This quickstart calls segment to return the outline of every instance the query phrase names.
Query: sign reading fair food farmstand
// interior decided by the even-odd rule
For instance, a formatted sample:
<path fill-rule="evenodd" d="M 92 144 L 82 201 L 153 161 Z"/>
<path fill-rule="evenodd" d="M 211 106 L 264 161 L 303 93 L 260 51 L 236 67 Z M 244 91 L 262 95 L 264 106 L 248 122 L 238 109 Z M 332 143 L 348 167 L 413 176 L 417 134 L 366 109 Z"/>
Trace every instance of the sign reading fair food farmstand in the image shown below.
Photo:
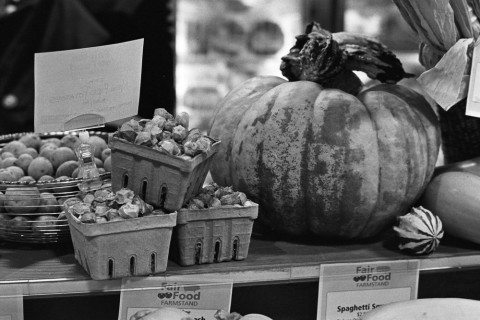
<path fill-rule="evenodd" d="M 319 293 L 317 320 L 358 320 L 365 313 L 387 303 L 407 300 L 416 299 L 418 286 L 419 260 L 406 260 L 404 261 L 388 261 L 339 264 L 326 264 L 320 266 Z"/>
<path fill-rule="evenodd" d="M 35 54 L 34 61 L 35 94 L 34 107 L 34 132 L 55 132 L 97 127 L 102 126 L 106 123 L 134 116 L 138 113 L 143 49 L 143 39 L 120 43 L 95 47 Z"/>
<path fill-rule="evenodd" d="M 120 299 L 119 320 L 141 320 L 141 316 L 164 307 L 178 308 L 188 313 L 191 318 L 195 320 L 215 320 L 214 314 L 219 310 L 230 311 L 231 298 L 233 282 L 219 282 L 171 281 L 167 281 L 162 277 L 147 277 L 145 278 L 124 278 L 122 282 L 122 289 Z"/>

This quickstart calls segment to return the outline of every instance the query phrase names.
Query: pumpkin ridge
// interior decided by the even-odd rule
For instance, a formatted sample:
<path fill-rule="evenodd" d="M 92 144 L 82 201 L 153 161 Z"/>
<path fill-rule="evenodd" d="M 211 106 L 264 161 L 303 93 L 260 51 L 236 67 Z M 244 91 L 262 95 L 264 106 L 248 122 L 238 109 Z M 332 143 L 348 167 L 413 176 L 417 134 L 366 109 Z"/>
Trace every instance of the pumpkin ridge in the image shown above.
<path fill-rule="evenodd" d="M 365 230 L 367 230 L 370 223 L 374 217 L 374 212 L 377 212 L 379 206 L 381 198 L 377 196 L 375 201 L 375 205 L 369 213 L 368 219 L 366 219 L 365 223 L 362 229 L 355 235 L 360 237 L 364 234 Z M 380 141 L 379 134 L 378 125 L 376 121 L 374 121 L 370 108 L 360 100 L 362 102 L 361 104 L 364 108 L 374 128 L 375 134 L 376 139 L 377 153 L 380 154 L 379 145 L 379 139 Z M 379 195 L 381 194 L 383 177 L 382 174 L 382 167 L 379 162 L 378 169 L 378 175 L 377 194 Z"/>

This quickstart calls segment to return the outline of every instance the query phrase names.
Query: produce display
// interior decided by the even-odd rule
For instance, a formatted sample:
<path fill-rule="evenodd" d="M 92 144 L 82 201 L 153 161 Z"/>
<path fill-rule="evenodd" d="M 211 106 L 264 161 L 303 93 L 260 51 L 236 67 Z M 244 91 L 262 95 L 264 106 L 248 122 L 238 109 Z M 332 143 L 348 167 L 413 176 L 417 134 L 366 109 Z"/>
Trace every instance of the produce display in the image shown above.
<path fill-rule="evenodd" d="M 84 223 L 103 223 L 111 221 L 117 221 L 141 217 L 156 214 L 165 214 L 161 209 L 154 210 L 153 206 L 145 202 L 131 190 L 123 188 L 114 193 L 108 184 L 107 187 L 92 192 L 80 193 L 75 197 L 67 199 L 64 204 L 67 210 L 75 217 Z"/>
<path fill-rule="evenodd" d="M 201 153 L 207 153 L 211 148 L 212 140 L 201 133 L 199 129 L 194 128 L 189 131 L 189 117 L 188 113 L 184 112 L 174 116 L 162 108 L 156 108 L 152 119 L 144 119 L 140 120 L 132 119 L 122 124 L 121 128 L 113 135 L 138 145 L 147 146 L 159 151 L 186 159 L 190 159 Z"/>
<path fill-rule="evenodd" d="M 226 311 L 222 310 L 218 310 L 214 316 L 216 320 L 272 320 L 272 319 L 264 315 L 258 314 L 248 314 L 243 316 L 236 312 L 227 313 Z"/>
<path fill-rule="evenodd" d="M 213 182 L 200 189 L 200 191 L 188 200 L 184 206 L 177 212 L 178 216 L 173 239 L 174 247 L 172 259 L 182 266 L 187 266 L 199 264 L 225 262 L 235 260 L 243 260 L 247 258 L 254 221 L 258 216 L 258 205 L 248 199 L 244 193 L 233 190 L 232 187 L 222 187 Z"/>
<path fill-rule="evenodd" d="M 480 318 L 480 301 L 458 298 L 425 298 L 392 303 L 383 305 L 378 307 L 373 310 L 366 313 L 362 316 L 361 320 L 390 320 L 411 319 L 434 320 L 471 320 Z"/>
<path fill-rule="evenodd" d="M 408 251 L 415 254 L 429 254 L 435 251 L 444 235 L 442 221 L 430 211 L 420 206 L 412 208 L 411 212 L 397 218 L 399 223 L 398 226 L 393 227 L 397 235 L 400 239 L 399 249 Z"/>
<path fill-rule="evenodd" d="M 186 203 L 184 207 L 190 210 L 203 209 L 214 208 L 227 205 L 233 205 L 242 206 L 246 205 L 248 200 L 244 192 L 234 191 L 232 187 L 222 187 L 217 184 L 213 182 L 212 183 L 203 187 L 198 194 L 193 197 Z"/>
<path fill-rule="evenodd" d="M 193 320 L 187 312 L 176 308 L 164 307 L 153 311 L 147 310 L 142 310 L 137 312 L 128 319 L 130 320 Z M 273 320 L 266 316 L 258 314 L 249 314 L 242 316 L 238 313 L 234 312 L 228 313 L 223 310 L 218 310 L 214 316 L 216 320 Z"/>
<path fill-rule="evenodd" d="M 273 76 L 259 76 L 248 80 L 228 93 L 218 105 L 208 134 L 217 137 L 223 142 L 212 164 L 211 173 L 214 181 L 223 186 L 232 186 L 260 205 L 259 221 L 275 232 L 297 236 L 312 235 L 325 238 L 366 238 L 374 236 L 393 224 L 396 216 L 404 215 L 419 198 L 432 176 L 439 152 L 440 132 L 435 112 L 423 96 L 409 88 L 394 83 L 407 76 L 397 58 L 384 46 L 374 40 L 346 33 L 330 33 L 313 23 L 306 28 L 306 33 L 297 37 L 297 43 L 282 60 L 282 71 L 289 81 Z M 385 83 L 365 88 L 352 70 L 361 70 L 371 77 Z"/>
<path fill-rule="evenodd" d="M 443 223 L 444 228 L 447 235 L 451 235 L 474 243 L 480 244 L 480 203 L 478 193 L 480 186 L 480 176 L 470 172 L 452 171 L 446 171 L 435 176 L 428 185 L 420 201 L 422 206 L 439 216 Z"/>
<path fill-rule="evenodd" d="M 69 237 L 67 220 L 63 212 L 63 201 L 78 192 L 75 179 L 78 173 L 79 164 L 75 148 L 81 143 L 78 136 L 73 134 L 53 135 L 26 133 L 5 143 L 0 152 L 0 236 L 14 241 L 29 241 L 34 242 L 39 239 L 46 242 L 57 240 L 62 236 Z M 91 135 L 89 141 L 95 151 L 95 162 L 103 174 L 111 170 L 111 162 L 110 151 L 104 138 L 99 135 Z"/>

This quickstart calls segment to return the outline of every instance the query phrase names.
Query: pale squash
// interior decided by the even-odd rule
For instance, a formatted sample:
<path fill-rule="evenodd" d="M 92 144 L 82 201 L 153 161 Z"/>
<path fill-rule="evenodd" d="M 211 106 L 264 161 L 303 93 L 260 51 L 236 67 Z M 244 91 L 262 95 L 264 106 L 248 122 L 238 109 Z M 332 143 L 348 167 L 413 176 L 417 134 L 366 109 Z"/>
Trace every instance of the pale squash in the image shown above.
<path fill-rule="evenodd" d="M 480 319 L 480 301 L 461 298 L 426 298 L 392 303 L 383 305 L 373 310 L 368 312 L 361 317 L 361 320 L 437 320 L 475 320 Z"/>
<path fill-rule="evenodd" d="M 445 233 L 474 243 L 480 244 L 480 200 L 479 196 L 480 184 L 480 176 L 474 174 L 469 172 L 456 172 L 455 171 L 442 173 L 434 177 L 428 185 L 420 201 L 423 206 L 438 216 L 442 221 Z"/>

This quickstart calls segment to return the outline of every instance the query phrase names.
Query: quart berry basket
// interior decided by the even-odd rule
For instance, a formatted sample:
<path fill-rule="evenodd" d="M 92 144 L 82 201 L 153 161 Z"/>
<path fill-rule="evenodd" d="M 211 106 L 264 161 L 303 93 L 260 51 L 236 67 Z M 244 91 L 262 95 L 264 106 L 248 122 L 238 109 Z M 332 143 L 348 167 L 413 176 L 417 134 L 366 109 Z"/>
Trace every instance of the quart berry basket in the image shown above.
<path fill-rule="evenodd" d="M 38 199 L 39 195 L 33 195 L 29 192 L 22 192 L 22 190 L 29 190 L 29 188 L 36 188 L 40 193 L 48 192 L 56 197 L 58 204 L 42 205 L 35 205 L 36 209 L 34 213 L 31 205 L 16 205 L 11 208 L 4 198 L 0 199 L 0 240 L 17 243 L 40 244 L 52 244 L 71 243 L 71 238 L 69 226 L 64 210 L 63 201 L 74 196 L 79 192 L 78 185 L 82 179 L 74 178 L 65 179 L 65 180 L 57 181 L 24 182 L 16 181 L 12 182 L 8 181 L 0 181 L 0 190 L 3 194 L 8 188 L 12 189 L 14 188 L 19 190 L 15 196 L 16 200 L 28 199 L 34 201 Z M 0 135 L 0 148 L 3 148 L 8 142 L 19 139 L 30 132 Z M 66 132 L 38 133 L 40 139 L 57 138 L 61 138 L 67 134 Z M 111 176 L 110 172 L 101 174 L 101 178 L 107 185 L 111 183 Z M 107 132 L 88 131 L 91 136 L 95 135 L 100 136 L 106 140 L 108 136 Z M 34 221 L 41 216 L 49 216 L 56 218 L 48 221 Z M 74 135 L 79 134 L 74 132 L 67 133 Z"/>
<path fill-rule="evenodd" d="M 166 271 L 173 227 L 176 225 L 177 213 L 162 214 L 123 220 L 100 223 L 82 223 L 79 219 L 72 215 L 68 207 L 66 207 L 66 215 L 69 222 L 76 260 L 94 280 L 102 280 L 134 276 L 145 276 L 160 273 Z"/>
<path fill-rule="evenodd" d="M 189 266 L 197 264 L 203 264 L 246 259 L 248 253 L 254 220 L 258 217 L 258 204 L 248 200 L 244 206 L 238 205 L 226 205 L 214 208 L 202 209 L 186 209 L 182 208 L 178 212 L 177 225 L 174 230 L 171 258 L 181 266 Z"/>
<path fill-rule="evenodd" d="M 209 152 L 199 154 L 191 159 L 185 159 L 158 151 L 149 147 L 134 144 L 118 137 L 110 136 L 109 143 L 112 159 L 112 189 L 116 191 L 122 188 L 128 188 L 132 190 L 148 203 L 158 208 L 164 208 L 169 211 L 178 211 L 186 201 L 201 189 L 211 166 L 211 162 L 219 147 L 220 141 L 212 139 L 212 144 Z"/>

